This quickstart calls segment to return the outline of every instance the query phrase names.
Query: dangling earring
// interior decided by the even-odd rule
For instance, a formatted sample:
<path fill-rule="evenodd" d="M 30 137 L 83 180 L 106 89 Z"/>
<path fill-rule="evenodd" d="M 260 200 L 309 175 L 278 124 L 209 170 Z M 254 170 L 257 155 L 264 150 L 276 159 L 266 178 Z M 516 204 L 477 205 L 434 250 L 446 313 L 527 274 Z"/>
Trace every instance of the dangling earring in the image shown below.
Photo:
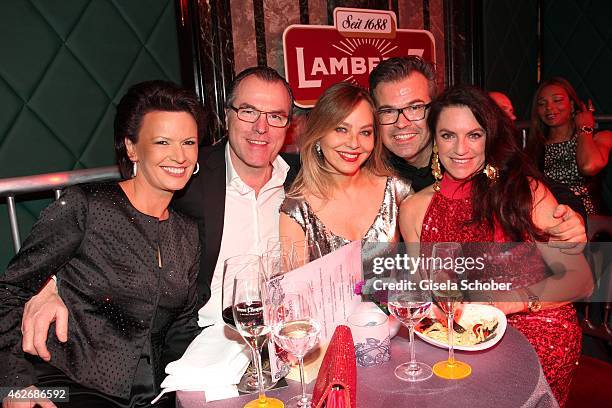
<path fill-rule="evenodd" d="M 196 175 L 199 171 L 200 170 L 199 163 L 200 162 L 196 162 L 195 170 L 193 171 L 192 175 Z"/>
<path fill-rule="evenodd" d="M 320 143 L 319 141 L 315 143 L 315 150 L 318 155 L 322 160 L 323 156 L 323 155 Z"/>
<path fill-rule="evenodd" d="M 132 178 L 136 177 L 138 168 L 137 167 L 137 162 L 133 162 L 132 177 Z"/>
<path fill-rule="evenodd" d="M 489 164 L 487 164 L 484 169 L 483 172 L 489 180 L 493 181 L 494 183 L 499 177 L 499 173 L 497 168 Z"/>
<path fill-rule="evenodd" d="M 438 146 L 434 143 L 433 147 L 432 164 L 431 162 L 432 174 L 434 177 L 435 181 L 433 185 L 434 191 L 439 192 L 440 190 L 440 181 L 442 178 L 438 154 Z"/>

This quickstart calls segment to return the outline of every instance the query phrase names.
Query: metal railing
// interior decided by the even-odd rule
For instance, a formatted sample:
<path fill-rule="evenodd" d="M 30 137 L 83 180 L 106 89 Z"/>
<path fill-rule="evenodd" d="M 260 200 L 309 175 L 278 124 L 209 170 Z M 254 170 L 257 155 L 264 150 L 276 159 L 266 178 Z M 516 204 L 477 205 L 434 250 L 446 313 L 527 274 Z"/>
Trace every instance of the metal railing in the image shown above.
<path fill-rule="evenodd" d="M 120 174 L 117 166 L 105 167 L 43 174 L 28 176 L 0 179 L 0 197 L 5 197 L 7 202 L 9 221 L 11 232 L 11 236 L 15 253 L 19 251 L 21 244 L 16 208 L 15 196 L 48 191 L 53 191 L 56 199 L 60 196 L 61 190 L 65 187 L 77 184 L 93 182 L 120 180 Z"/>
<path fill-rule="evenodd" d="M 516 121 L 515 123 L 517 127 L 520 131 L 522 136 L 522 147 L 524 148 L 526 147 L 528 132 L 529 132 L 530 122 L 527 120 L 523 120 L 521 121 Z M 598 129 L 600 123 L 612 123 L 612 115 L 604 114 L 599 115 L 594 115 L 595 123 L 595 128 Z"/>

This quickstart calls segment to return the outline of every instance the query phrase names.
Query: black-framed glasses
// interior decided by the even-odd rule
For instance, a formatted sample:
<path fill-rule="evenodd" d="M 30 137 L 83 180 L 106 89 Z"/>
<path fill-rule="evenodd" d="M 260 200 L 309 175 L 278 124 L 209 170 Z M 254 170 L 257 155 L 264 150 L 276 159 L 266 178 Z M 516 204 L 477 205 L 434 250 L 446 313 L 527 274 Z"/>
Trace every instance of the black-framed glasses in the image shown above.
<path fill-rule="evenodd" d="M 390 125 L 396 123 L 399 118 L 399 114 L 402 113 L 405 118 L 410 121 L 419 121 L 424 119 L 427 110 L 430 106 L 430 103 L 425 104 L 417 104 L 411 105 L 401 108 L 387 108 L 381 109 L 376 112 L 378 119 L 380 125 Z"/>
<path fill-rule="evenodd" d="M 269 125 L 273 127 L 282 128 L 286 127 L 289 122 L 289 117 L 283 113 L 277 112 L 266 112 L 258 110 L 253 108 L 247 107 L 243 107 L 237 108 L 230 105 L 229 108 L 236 112 L 239 119 L 245 122 L 253 123 L 257 121 L 262 114 L 266 114 L 266 120 Z"/>

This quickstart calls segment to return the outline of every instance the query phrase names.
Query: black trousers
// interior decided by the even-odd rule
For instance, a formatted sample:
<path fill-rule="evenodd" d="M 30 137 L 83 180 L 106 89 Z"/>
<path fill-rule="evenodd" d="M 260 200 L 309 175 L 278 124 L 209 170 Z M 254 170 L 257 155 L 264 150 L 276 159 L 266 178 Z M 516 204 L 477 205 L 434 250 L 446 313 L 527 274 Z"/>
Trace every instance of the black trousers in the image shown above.
<path fill-rule="evenodd" d="M 41 360 L 34 364 L 38 380 L 35 386 L 42 387 L 68 387 L 69 402 L 54 402 L 58 407 L 75 408 L 136 408 L 145 407 L 168 408 L 175 408 L 175 393 L 165 394 L 156 404 L 152 405 L 150 403 L 156 396 L 151 376 L 147 375 L 146 364 L 140 364 L 133 383 L 131 395 L 129 399 L 123 399 L 105 394 L 97 390 L 85 387 L 72 380 L 60 370 Z"/>

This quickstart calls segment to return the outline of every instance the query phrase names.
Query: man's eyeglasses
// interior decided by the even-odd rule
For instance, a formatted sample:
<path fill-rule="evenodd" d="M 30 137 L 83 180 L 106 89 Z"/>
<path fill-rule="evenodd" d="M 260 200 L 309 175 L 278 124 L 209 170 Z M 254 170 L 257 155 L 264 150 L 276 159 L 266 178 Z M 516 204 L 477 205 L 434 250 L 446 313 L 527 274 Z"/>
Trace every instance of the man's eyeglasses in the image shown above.
<path fill-rule="evenodd" d="M 399 109 L 393 108 L 389 108 L 381 109 L 376 112 L 378 118 L 379 124 L 384 125 L 389 125 L 393 124 L 397 122 L 399 118 L 399 114 L 402 113 L 405 118 L 410 121 L 418 121 L 424 119 L 426 111 L 430 106 L 429 102 L 428 104 L 420 104 L 410 105 Z"/>
<path fill-rule="evenodd" d="M 289 119 L 287 115 L 277 112 L 265 112 L 254 109 L 255 108 L 245 107 L 237 108 L 233 106 L 229 106 L 229 108 L 236 112 L 239 119 L 245 122 L 253 123 L 257 121 L 261 114 L 265 114 L 268 125 L 279 128 L 283 128 L 287 126 Z"/>

